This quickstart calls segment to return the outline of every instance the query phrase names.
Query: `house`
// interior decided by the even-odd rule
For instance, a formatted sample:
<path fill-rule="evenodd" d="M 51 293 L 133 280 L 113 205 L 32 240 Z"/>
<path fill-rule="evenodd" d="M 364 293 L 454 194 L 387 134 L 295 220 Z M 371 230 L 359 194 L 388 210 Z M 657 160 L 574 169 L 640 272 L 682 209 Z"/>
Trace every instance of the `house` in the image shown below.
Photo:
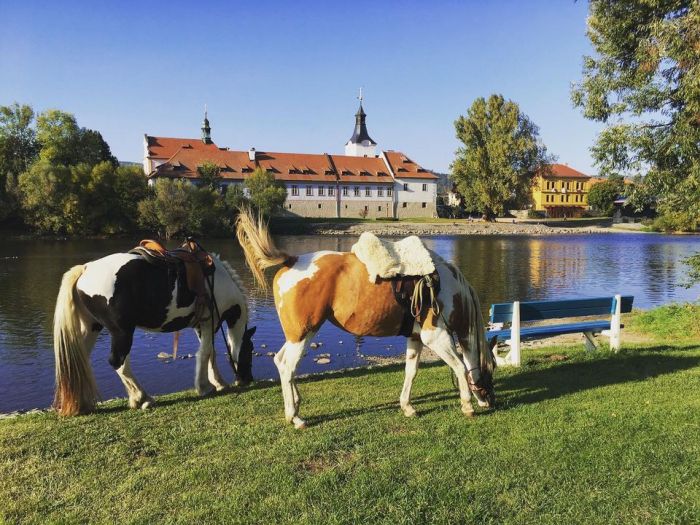
<path fill-rule="evenodd" d="M 588 208 L 588 192 L 590 188 L 591 177 L 564 164 L 551 164 L 548 170 L 543 171 L 536 176 L 532 191 L 532 202 L 534 211 L 544 211 L 548 217 L 558 218 L 569 217 L 580 217 Z"/>
<path fill-rule="evenodd" d="M 287 192 L 284 213 L 304 217 L 356 217 L 364 216 L 377 218 L 436 217 L 437 176 L 425 169 L 401 152 L 390 150 L 376 152 L 377 143 L 369 136 L 366 124 L 366 117 L 360 96 L 360 105 L 355 117 L 355 126 L 352 136 L 345 145 L 345 155 L 271 152 L 255 150 L 239 151 L 217 146 L 211 139 L 211 127 L 205 110 L 201 139 L 160 137 L 144 135 L 144 172 L 151 183 L 159 178 L 186 179 L 196 183 L 199 178 L 197 167 L 211 161 L 219 167 L 223 186 L 243 183 L 257 167 L 266 170 L 285 185 Z"/>

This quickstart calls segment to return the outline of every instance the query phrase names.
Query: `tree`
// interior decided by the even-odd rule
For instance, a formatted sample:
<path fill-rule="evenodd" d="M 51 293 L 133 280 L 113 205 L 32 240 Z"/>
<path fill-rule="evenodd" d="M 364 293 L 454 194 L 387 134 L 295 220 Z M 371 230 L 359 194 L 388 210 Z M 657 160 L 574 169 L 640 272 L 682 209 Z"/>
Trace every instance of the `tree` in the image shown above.
<path fill-rule="evenodd" d="M 78 198 L 73 189 L 71 168 L 61 165 L 55 165 L 45 160 L 41 160 L 34 163 L 29 170 L 20 175 L 18 181 L 21 194 L 25 221 L 41 233 L 72 233 L 72 226 L 80 221 L 78 215 L 79 205 Z"/>
<path fill-rule="evenodd" d="M 150 196 L 138 203 L 139 224 L 144 227 L 157 233 L 164 238 L 169 239 L 177 235 L 215 235 L 222 232 L 222 220 L 225 215 L 223 199 L 219 193 L 206 188 L 198 188 L 189 182 L 184 180 L 159 179 L 155 183 Z"/>
<path fill-rule="evenodd" d="M 220 169 L 218 165 L 210 161 L 207 161 L 197 167 L 197 171 L 199 175 L 202 186 L 208 187 L 209 189 L 218 190 L 221 184 L 222 178 L 220 174 Z"/>
<path fill-rule="evenodd" d="M 695 0 L 591 0 L 587 32 L 597 56 L 584 56 L 583 79 L 572 88 L 572 100 L 587 118 L 607 124 L 592 151 L 597 165 L 603 175 L 618 173 L 646 174 L 631 194 L 628 202 L 638 209 L 655 202 L 658 213 L 684 217 L 688 227 L 698 223 L 700 216 L 700 4 Z"/>
<path fill-rule="evenodd" d="M 624 181 L 621 177 L 611 176 L 606 180 L 593 185 L 588 194 L 588 204 L 605 216 L 612 216 L 614 212 L 614 201 L 624 193 Z"/>
<path fill-rule="evenodd" d="M 227 211 L 227 213 L 233 214 L 238 212 L 242 206 L 248 204 L 248 200 L 245 195 L 242 186 L 235 183 L 227 186 L 224 196 L 224 200 Z"/>
<path fill-rule="evenodd" d="M 19 208 L 19 201 L 17 189 L 17 177 L 29 168 L 30 164 L 36 159 L 38 148 L 35 131 L 33 127 L 34 117 L 34 112 L 31 106 L 15 103 L 10 106 L 0 106 L 0 221 L 15 214 Z"/>
<path fill-rule="evenodd" d="M 249 192 L 249 201 L 260 213 L 269 216 L 280 210 L 283 206 L 286 199 L 287 193 L 284 184 L 276 180 L 273 174 L 261 168 L 256 168 L 254 172 L 245 181 L 245 185 Z"/>
<path fill-rule="evenodd" d="M 488 100 L 477 98 L 467 112 L 467 116 L 460 116 L 455 122 L 457 138 L 464 144 L 456 151 L 456 157 L 451 166 L 452 176 L 467 209 L 480 211 L 489 220 L 505 212 L 505 205 L 509 202 L 523 203 L 529 200 L 531 186 L 537 173 L 545 169 L 550 160 L 539 138 L 538 129 L 520 109 L 515 102 L 507 101 L 500 95 L 491 95 Z"/>
<path fill-rule="evenodd" d="M 104 161 L 109 162 L 116 166 L 118 162 L 112 154 L 108 145 L 97 131 L 79 127 L 73 114 L 53 109 L 41 113 L 37 118 L 37 130 L 36 134 L 40 147 L 39 157 L 55 165 L 61 165 L 68 166 L 83 163 L 94 165 Z"/>

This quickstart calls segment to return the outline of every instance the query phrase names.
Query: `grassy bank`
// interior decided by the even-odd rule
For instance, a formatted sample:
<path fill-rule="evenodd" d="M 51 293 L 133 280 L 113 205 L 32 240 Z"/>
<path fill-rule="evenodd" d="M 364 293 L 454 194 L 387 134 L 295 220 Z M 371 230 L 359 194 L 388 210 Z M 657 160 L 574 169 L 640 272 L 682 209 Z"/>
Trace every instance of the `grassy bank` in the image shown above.
<path fill-rule="evenodd" d="M 94 415 L 64 420 L 47 413 L 0 421 L 0 521 L 55 522 L 308 523 L 463 523 L 467 522 L 528 523 L 699 522 L 700 518 L 700 343 L 695 332 L 665 332 L 679 312 L 661 311 L 653 318 L 636 315 L 627 324 L 650 338 L 644 345 L 629 345 L 616 355 L 604 350 L 589 355 L 579 347 L 550 347 L 526 353 L 526 364 L 519 370 L 501 368 L 496 375 L 500 409 L 467 420 L 462 414 L 445 365 L 423 365 L 413 391 L 419 418 L 407 419 L 399 412 L 397 399 L 403 377 L 401 366 L 357 371 L 301 382 L 302 412 L 311 426 L 301 433 L 283 423 L 280 386 L 270 383 L 239 393 L 198 400 L 191 391 L 162 397 L 153 412 L 128 411 L 123 401 L 109 402 Z M 688 327 L 700 319 L 695 306 Z"/>

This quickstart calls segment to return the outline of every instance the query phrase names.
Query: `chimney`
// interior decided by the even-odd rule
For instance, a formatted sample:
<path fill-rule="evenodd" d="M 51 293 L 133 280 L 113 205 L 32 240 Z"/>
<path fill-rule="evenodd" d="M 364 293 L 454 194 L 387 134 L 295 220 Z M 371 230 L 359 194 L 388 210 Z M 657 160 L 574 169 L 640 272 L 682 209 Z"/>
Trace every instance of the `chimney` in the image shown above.
<path fill-rule="evenodd" d="M 256 151 L 254 147 L 251 147 L 249 150 L 248 154 L 250 162 L 251 161 L 255 161 L 256 157 Z"/>

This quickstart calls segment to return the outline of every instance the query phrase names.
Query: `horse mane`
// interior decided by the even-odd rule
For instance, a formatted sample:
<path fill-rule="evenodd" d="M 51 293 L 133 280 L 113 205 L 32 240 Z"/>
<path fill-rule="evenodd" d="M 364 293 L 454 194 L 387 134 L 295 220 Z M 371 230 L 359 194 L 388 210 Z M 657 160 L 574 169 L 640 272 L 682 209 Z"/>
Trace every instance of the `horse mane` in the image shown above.
<path fill-rule="evenodd" d="M 238 274 L 228 261 L 221 258 L 218 253 L 211 252 L 211 255 L 219 261 L 228 274 L 237 286 L 243 295 L 246 296 L 246 288 L 242 280 Z"/>

